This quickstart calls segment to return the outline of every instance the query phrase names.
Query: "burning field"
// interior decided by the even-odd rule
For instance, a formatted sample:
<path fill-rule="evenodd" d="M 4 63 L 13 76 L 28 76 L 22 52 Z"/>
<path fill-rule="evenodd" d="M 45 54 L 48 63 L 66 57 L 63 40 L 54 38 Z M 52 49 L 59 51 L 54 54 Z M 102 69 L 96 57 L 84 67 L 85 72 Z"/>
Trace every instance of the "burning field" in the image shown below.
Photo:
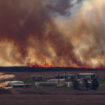
<path fill-rule="evenodd" d="M 98 0 L 7 0 L 0 0 L 0 66 L 17 66 L 38 65 L 50 67 L 60 66 L 77 66 L 100 67 L 104 67 L 105 65 L 105 46 L 104 48 L 105 42 L 105 29 L 104 31 L 105 23 L 105 1 L 103 0 L 102 1 Z"/>
<path fill-rule="evenodd" d="M 105 0 L 0 0 L 0 105 L 9 105 L 7 104 L 16 105 L 77 105 L 105 105 L 105 43 Z M 77 76 L 81 73 L 86 76 L 82 79 Z M 60 79 L 63 74 L 65 78 L 63 83 L 60 82 Z M 81 90 L 76 90 L 74 86 L 75 81 L 77 86 Z M 37 88 L 38 84 L 43 84 L 47 87 L 38 87 Z M 49 87 L 48 88 L 48 84 L 52 84 L 57 85 L 54 87 Z M 95 76 L 93 80 L 87 80 L 91 77 Z M 52 79 L 57 81 L 56 83 L 51 82 Z M 69 80 L 70 73 L 73 78 Z M 93 90 L 95 85 L 98 90 Z M 84 86 L 88 84 L 88 87 Z M 84 80 L 86 80 L 84 84 Z M 37 80 L 40 79 L 41 81 Z"/>

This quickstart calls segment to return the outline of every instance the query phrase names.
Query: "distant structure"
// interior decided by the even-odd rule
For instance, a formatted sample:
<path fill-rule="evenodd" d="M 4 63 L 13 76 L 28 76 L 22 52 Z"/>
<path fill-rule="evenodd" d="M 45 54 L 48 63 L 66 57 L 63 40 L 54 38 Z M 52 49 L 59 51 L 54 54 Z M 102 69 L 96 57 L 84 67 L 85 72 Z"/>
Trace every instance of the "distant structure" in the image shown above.
<path fill-rule="evenodd" d="M 7 85 L 14 88 L 20 88 L 25 87 L 25 85 L 23 81 L 9 81 L 11 82 Z"/>
<path fill-rule="evenodd" d="M 78 79 L 83 79 L 94 80 L 92 79 L 96 78 L 96 74 L 92 73 L 79 73 L 77 76 Z"/>
<path fill-rule="evenodd" d="M 69 74 L 65 72 L 64 74 L 59 74 L 54 77 L 57 79 L 63 79 L 68 80 L 76 78 L 77 77 L 73 74 Z"/>

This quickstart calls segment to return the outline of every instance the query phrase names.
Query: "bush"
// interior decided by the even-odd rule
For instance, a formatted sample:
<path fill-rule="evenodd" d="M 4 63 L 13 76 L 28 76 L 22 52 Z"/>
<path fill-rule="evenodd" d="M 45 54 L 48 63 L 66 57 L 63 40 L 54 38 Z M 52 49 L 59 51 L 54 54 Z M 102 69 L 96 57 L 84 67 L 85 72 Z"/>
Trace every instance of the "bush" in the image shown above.
<path fill-rule="evenodd" d="M 73 88 L 77 90 L 80 90 L 80 85 L 79 81 L 75 79 L 74 81 L 73 79 Z"/>
<path fill-rule="evenodd" d="M 92 87 L 90 87 L 94 90 L 97 90 L 99 87 L 99 83 L 97 79 L 93 79 L 92 82 Z"/>
<path fill-rule="evenodd" d="M 7 89 L 0 88 L 0 94 L 11 94 L 11 91 L 9 90 L 5 90 Z"/>
<path fill-rule="evenodd" d="M 82 80 L 84 81 L 84 85 L 87 90 L 90 88 L 90 84 L 89 84 L 87 79 Z"/>

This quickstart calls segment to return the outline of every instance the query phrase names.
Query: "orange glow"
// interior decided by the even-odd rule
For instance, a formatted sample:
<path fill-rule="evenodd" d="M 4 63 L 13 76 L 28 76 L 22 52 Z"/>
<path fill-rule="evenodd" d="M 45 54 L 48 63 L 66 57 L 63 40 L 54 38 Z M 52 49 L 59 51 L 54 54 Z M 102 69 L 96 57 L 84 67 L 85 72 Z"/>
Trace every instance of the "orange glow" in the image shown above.
<path fill-rule="evenodd" d="M 41 68 L 49 68 L 54 67 L 47 64 L 45 65 L 40 65 L 36 64 L 34 65 L 28 65 L 28 67 L 32 67 Z"/>
<path fill-rule="evenodd" d="M 94 68 L 86 66 L 63 66 L 65 65 L 59 66 L 52 66 L 47 64 L 45 65 L 40 65 L 37 64 L 33 65 L 28 65 L 28 67 L 33 68 L 31 67 L 40 68 L 51 68 L 55 67 L 64 68 L 72 68 L 85 70 L 92 69 L 105 70 L 105 67 L 96 67 Z"/>

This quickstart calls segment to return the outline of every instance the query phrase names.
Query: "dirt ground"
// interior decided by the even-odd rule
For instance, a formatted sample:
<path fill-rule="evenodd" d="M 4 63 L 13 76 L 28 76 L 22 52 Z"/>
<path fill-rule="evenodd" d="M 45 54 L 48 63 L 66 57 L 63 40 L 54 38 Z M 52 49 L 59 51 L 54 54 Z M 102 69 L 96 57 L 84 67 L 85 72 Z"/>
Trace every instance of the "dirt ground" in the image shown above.
<path fill-rule="evenodd" d="M 105 105 L 105 88 L 101 89 L 97 90 L 99 91 L 86 90 L 76 91 L 72 89 L 68 88 L 29 88 L 25 89 L 12 89 L 10 93 L 9 91 L 9 94 L 0 94 L 0 105 Z M 57 74 L 58 72 L 32 72 L 34 73 L 28 72 L 17 72 L 19 73 L 14 72 L 14 73 L 11 72 L 7 73 L 7 72 L 4 74 L 11 74 L 15 75 L 16 79 L 26 79 L 30 78 L 34 76 L 38 76 L 41 75 L 47 77 L 53 76 Z M 100 77 L 98 78 L 105 78 L 105 71 L 89 71 L 95 73 Z M 80 71 L 70 71 L 67 73 L 74 74 L 80 73 Z M 66 73 L 64 72 L 59 72 L 61 73 Z M 84 72 L 88 72 L 88 71 L 84 71 Z"/>
<path fill-rule="evenodd" d="M 0 105 L 105 105 L 105 95 L 3 95 L 1 96 L 0 97 Z"/>
<path fill-rule="evenodd" d="M 22 89 L 16 88 L 18 89 L 12 89 L 12 93 L 4 94 L 0 94 L 0 105 L 105 105 L 105 90 L 100 90 L 96 91 L 90 90 L 86 91 L 88 90 L 80 90 L 82 91 L 75 90 L 68 88 L 32 88 Z"/>

